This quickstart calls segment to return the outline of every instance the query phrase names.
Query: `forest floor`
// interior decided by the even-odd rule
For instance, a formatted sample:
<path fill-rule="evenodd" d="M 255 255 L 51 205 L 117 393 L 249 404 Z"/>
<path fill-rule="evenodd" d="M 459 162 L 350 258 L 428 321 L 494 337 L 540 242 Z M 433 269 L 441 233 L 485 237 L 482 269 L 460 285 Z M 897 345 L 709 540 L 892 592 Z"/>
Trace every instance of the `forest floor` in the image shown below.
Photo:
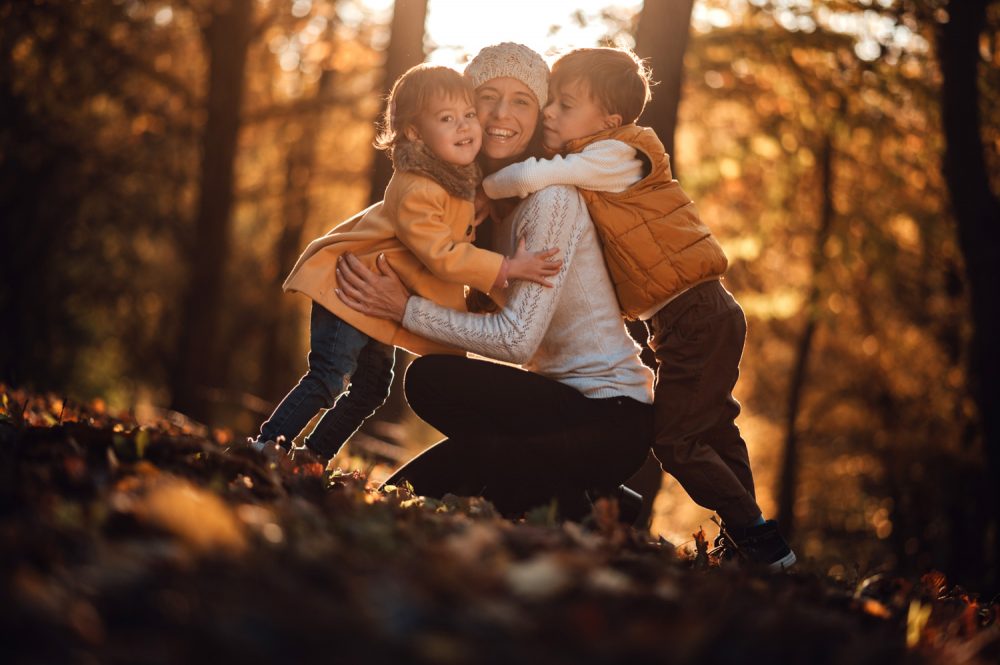
<path fill-rule="evenodd" d="M 368 487 L 362 474 L 331 471 L 312 461 L 273 460 L 244 449 L 228 451 L 217 435 L 200 435 L 190 426 L 167 421 L 139 426 L 127 416 L 110 416 L 100 403 L 73 406 L 53 396 L 29 394 L 0 387 L 0 661 L 7 663 L 387 662 L 420 663 L 985 663 L 1000 661 L 999 609 L 932 573 L 915 580 L 882 575 L 847 582 L 808 572 L 807 563 L 794 572 L 772 573 L 713 560 L 701 536 L 693 553 L 617 523 L 614 504 L 601 502 L 584 523 L 556 523 L 544 508 L 518 523 L 499 518 L 487 502 L 473 498 L 423 499 L 402 488 L 381 492 Z"/>

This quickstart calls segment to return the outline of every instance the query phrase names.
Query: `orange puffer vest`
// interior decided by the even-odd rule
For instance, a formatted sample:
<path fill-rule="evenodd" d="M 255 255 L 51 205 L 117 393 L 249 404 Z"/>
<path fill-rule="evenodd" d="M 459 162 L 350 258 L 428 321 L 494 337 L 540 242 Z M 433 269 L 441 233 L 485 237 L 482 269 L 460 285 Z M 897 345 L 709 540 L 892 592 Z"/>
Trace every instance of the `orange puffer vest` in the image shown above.
<path fill-rule="evenodd" d="M 628 144 L 648 159 L 650 173 L 621 193 L 580 190 L 603 243 L 605 259 L 623 312 L 627 318 L 632 319 L 696 284 L 720 277 L 727 269 L 727 259 L 721 247 L 701 220 L 694 204 L 671 174 L 668 154 L 652 129 L 629 124 L 568 143 L 568 152 L 577 152 L 595 141 L 612 139 Z"/>

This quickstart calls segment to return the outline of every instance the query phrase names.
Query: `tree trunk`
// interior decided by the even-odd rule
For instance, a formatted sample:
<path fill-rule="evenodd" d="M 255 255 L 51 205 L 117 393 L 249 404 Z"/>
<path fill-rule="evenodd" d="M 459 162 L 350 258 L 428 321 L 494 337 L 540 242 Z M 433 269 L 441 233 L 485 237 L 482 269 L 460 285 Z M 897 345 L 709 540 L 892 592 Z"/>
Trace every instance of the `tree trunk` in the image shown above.
<path fill-rule="evenodd" d="M 674 137 L 682 91 L 684 67 L 684 54 L 688 43 L 691 14 L 694 0 L 645 0 L 636 29 L 636 53 L 647 61 L 652 70 L 654 80 L 659 81 L 652 98 L 640 118 L 640 123 L 654 129 L 669 155 L 674 157 Z M 647 525 L 651 519 L 653 504 L 662 485 L 663 475 L 656 458 L 650 455 L 643 466 L 626 484 L 643 495 L 643 505 L 637 524 Z M 627 322 L 627 328 L 634 339 L 643 346 L 642 359 L 645 364 L 654 367 L 656 362 L 646 343 L 646 326 L 639 322 Z M 676 164 L 674 163 L 674 173 L 676 178 Z"/>
<path fill-rule="evenodd" d="M 321 110 L 304 115 L 292 129 L 299 133 L 289 146 L 286 162 L 283 210 L 283 227 L 276 244 L 274 256 L 277 270 L 274 281 L 269 288 L 268 316 L 265 325 L 259 394 L 265 399 L 276 403 L 292 385 L 298 374 L 304 370 L 303 355 L 296 342 L 295 327 L 290 325 L 295 316 L 294 301 L 282 292 L 281 286 L 302 250 L 304 233 L 310 213 L 310 185 L 315 167 L 316 139 L 323 118 Z M 316 98 L 321 99 L 328 95 L 333 85 L 335 72 L 328 69 L 323 71 L 317 85 Z"/>
<path fill-rule="evenodd" d="M 395 0 L 390 40 L 386 53 L 382 91 L 387 95 L 396 79 L 410 68 L 424 61 L 425 55 L 423 46 L 427 5 L 427 0 Z M 381 200 L 392 173 L 392 165 L 384 151 L 376 150 L 373 165 L 369 203 L 374 203 Z"/>
<path fill-rule="evenodd" d="M 786 433 L 779 481 L 778 518 L 786 537 L 791 537 L 795 524 L 794 506 L 797 490 L 797 481 L 799 466 L 799 443 L 796 425 L 801 407 L 801 400 L 806 384 L 808 365 L 814 337 L 818 324 L 818 316 L 822 295 L 819 282 L 826 263 L 824 250 L 834 218 L 832 170 L 832 135 L 827 133 L 820 153 L 820 172 L 822 201 L 819 226 L 817 230 L 812 261 L 812 282 L 806 304 L 806 322 L 797 346 L 796 355 L 789 387 L 786 420 Z"/>
<path fill-rule="evenodd" d="M 968 378 L 971 393 L 977 404 L 983 443 L 993 495 L 989 507 L 983 507 L 988 519 L 981 525 L 982 543 L 955 543 L 953 547 L 978 547 L 984 554 L 988 579 L 982 581 L 994 590 L 998 587 L 997 566 L 1000 549 L 1000 524 L 997 512 L 1000 505 L 1000 414 L 996 402 L 1000 389 L 1000 303 L 993 286 L 1000 259 L 1000 202 L 991 190 L 980 129 L 979 38 L 986 26 L 987 0 L 952 0 L 946 8 L 950 19 L 939 27 L 938 50 L 942 74 L 942 121 L 946 145 L 943 164 L 943 171 L 957 225 L 959 243 L 964 256 L 973 325 L 969 353 Z"/>
<path fill-rule="evenodd" d="M 654 129 L 669 155 L 675 158 L 674 137 L 682 91 L 684 69 L 683 62 L 688 41 L 693 0 L 648 0 L 644 3 L 636 31 L 636 53 L 650 63 L 654 80 L 659 82 L 655 88 L 653 96 L 640 119 L 640 123 Z M 673 171 L 676 178 L 676 164 Z"/>
<path fill-rule="evenodd" d="M 386 55 L 382 88 L 386 97 L 395 80 L 411 67 L 421 63 L 425 60 L 424 41 L 427 0 L 396 0 L 391 27 L 391 35 Z M 409 353 L 396 349 L 396 366 L 389 397 L 386 402 L 379 410 L 379 419 L 392 422 L 400 422 L 409 408 L 404 398 L 402 378 L 410 357 Z M 375 150 L 372 171 L 369 204 L 382 200 L 385 189 L 392 175 L 392 165 L 387 155 L 382 150 Z M 362 431 L 377 436 L 383 436 L 371 425 L 365 425 Z"/>
<path fill-rule="evenodd" d="M 208 421 L 211 417 L 210 392 L 221 385 L 219 354 L 220 313 L 224 287 L 224 273 L 229 250 L 229 236 L 234 195 L 234 172 L 247 53 L 252 29 L 253 0 L 231 0 L 220 4 L 202 33 L 209 64 L 209 86 L 207 100 L 207 117 L 203 135 L 199 198 L 192 241 L 186 249 L 190 253 L 192 264 L 180 311 L 177 349 L 171 381 L 172 407 L 199 421 Z"/>

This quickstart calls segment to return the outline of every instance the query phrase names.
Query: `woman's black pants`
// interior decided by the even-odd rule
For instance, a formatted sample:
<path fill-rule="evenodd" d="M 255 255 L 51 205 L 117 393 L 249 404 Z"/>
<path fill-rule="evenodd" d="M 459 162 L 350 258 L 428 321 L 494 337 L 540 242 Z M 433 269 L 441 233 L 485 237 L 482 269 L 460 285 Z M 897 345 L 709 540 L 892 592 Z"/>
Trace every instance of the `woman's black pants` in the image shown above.
<path fill-rule="evenodd" d="M 405 395 L 414 412 L 447 437 L 399 468 L 386 484 L 409 481 L 419 495 L 439 498 L 447 494 L 486 497 L 502 514 L 512 517 L 556 499 L 563 517 L 580 518 L 585 492 L 610 493 L 641 466 L 649 452 L 653 429 L 652 407 L 627 397 L 589 399 L 575 389 L 541 375 L 505 365 L 457 356 L 435 355 L 420 357 L 409 366 L 405 378 Z"/>

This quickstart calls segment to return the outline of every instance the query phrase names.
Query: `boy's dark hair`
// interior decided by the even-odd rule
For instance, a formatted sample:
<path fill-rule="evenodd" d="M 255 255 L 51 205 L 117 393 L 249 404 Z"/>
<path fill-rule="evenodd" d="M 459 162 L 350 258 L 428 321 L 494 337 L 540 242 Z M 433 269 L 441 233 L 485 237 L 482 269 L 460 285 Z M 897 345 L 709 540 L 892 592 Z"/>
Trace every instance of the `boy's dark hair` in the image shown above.
<path fill-rule="evenodd" d="M 606 113 L 621 115 L 623 124 L 635 122 L 650 99 L 651 73 L 642 60 L 630 50 L 606 47 L 574 49 L 561 57 L 551 66 L 550 89 L 555 90 L 568 83 L 581 82 L 586 85 L 592 98 L 601 105 Z"/>
<path fill-rule="evenodd" d="M 409 69 L 395 81 L 388 97 L 388 103 L 374 144 L 377 149 L 390 150 L 400 142 L 406 140 L 404 134 L 405 129 L 414 122 L 417 116 L 427 108 L 430 98 L 436 94 L 465 98 L 471 102 L 474 98 L 474 90 L 470 81 L 449 67 L 421 64 Z"/>

